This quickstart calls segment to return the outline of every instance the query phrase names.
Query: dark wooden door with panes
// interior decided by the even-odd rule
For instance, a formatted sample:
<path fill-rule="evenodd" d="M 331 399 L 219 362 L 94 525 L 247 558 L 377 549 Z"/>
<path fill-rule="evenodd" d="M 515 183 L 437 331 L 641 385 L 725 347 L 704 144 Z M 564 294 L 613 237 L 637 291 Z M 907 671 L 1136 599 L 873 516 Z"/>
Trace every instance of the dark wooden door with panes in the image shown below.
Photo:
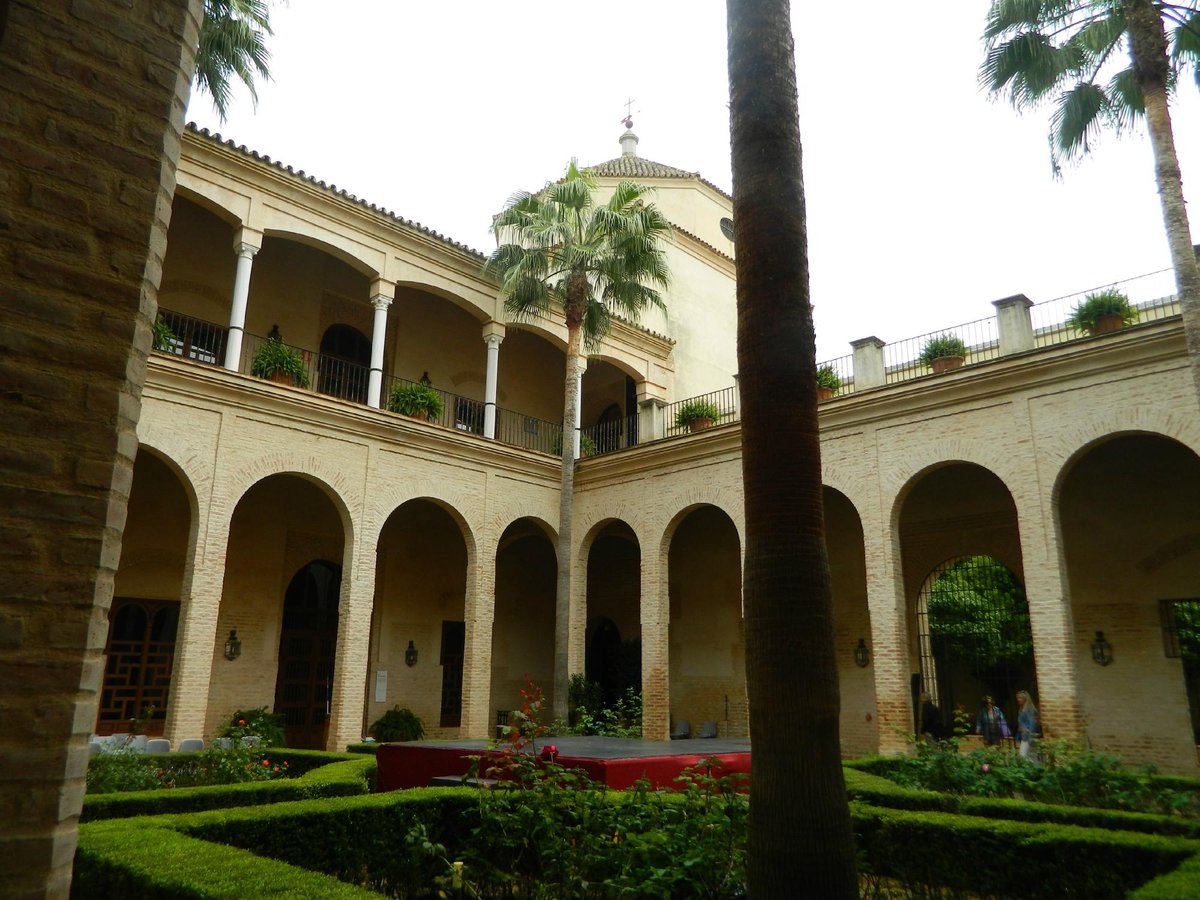
<path fill-rule="evenodd" d="M 283 716 L 287 746 L 302 749 L 324 749 L 327 737 L 334 672 L 341 573 L 340 567 L 330 562 L 317 560 L 305 566 L 293 577 L 285 595 L 274 711 Z"/>
<path fill-rule="evenodd" d="M 457 727 L 461 726 L 463 665 L 465 642 L 465 622 L 457 621 L 443 621 L 440 660 L 443 669 L 440 717 L 440 726 L 445 727 Z"/>
<path fill-rule="evenodd" d="M 142 732 L 155 737 L 162 734 L 166 715 L 180 606 L 177 602 L 122 598 L 114 598 L 110 611 L 110 626 L 106 650 L 105 672 L 95 731 L 101 735 L 130 732 L 132 718 L 140 719 L 152 707 L 152 713 L 142 725 Z"/>

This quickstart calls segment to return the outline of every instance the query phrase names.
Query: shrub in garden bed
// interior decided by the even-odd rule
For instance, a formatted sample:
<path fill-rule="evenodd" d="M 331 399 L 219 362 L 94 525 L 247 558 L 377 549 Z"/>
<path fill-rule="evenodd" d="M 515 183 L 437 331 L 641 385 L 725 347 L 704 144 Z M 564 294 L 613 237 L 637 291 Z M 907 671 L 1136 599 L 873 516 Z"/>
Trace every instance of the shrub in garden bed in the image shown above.
<path fill-rule="evenodd" d="M 917 742 L 914 756 L 866 759 L 848 762 L 848 767 L 882 776 L 902 786 L 970 796 L 1031 800 L 1052 804 L 1120 810 L 1200 819 L 1200 799 L 1195 780 L 1157 776 L 1151 768 L 1128 769 L 1116 754 L 1080 750 L 1062 742 L 1043 744 L 1041 762 L 1021 758 L 1012 748 L 988 747 L 960 753 L 957 741 Z"/>
<path fill-rule="evenodd" d="M 76 896 L 235 897 L 253 896 L 358 897 L 349 883 L 398 897 L 452 895 L 453 861 L 464 861 L 465 896 L 592 897 L 743 896 L 744 800 L 735 794 L 712 794 L 701 781 L 691 793 L 603 792 L 570 787 L 573 773 L 551 773 L 543 790 L 416 789 L 383 794 L 87 824 L 80 829 Z M 913 896 L 950 896 L 1107 899 L 1129 895 L 1147 900 L 1200 896 L 1200 841 L 1044 824 L 991 821 L 978 817 L 882 808 L 854 802 L 851 815 L 868 887 L 909 890 Z M 315 871 L 343 880 L 341 885 L 315 875 Z"/>
<path fill-rule="evenodd" d="M 350 757 L 311 770 L 300 776 L 261 782 L 136 791 L 85 796 L 81 818 L 84 822 L 105 819 L 271 804 L 308 798 L 342 796 L 367 793 L 374 783 L 375 761 L 372 757 Z"/>

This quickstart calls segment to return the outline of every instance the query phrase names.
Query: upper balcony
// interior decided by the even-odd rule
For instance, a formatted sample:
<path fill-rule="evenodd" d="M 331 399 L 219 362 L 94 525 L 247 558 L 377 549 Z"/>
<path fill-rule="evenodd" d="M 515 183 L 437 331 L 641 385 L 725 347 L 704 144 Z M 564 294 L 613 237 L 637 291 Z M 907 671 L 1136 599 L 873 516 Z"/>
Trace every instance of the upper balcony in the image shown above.
<path fill-rule="evenodd" d="M 272 379 L 298 391 L 312 391 L 350 404 L 388 408 L 393 393 L 424 382 L 439 401 L 433 414 L 422 416 L 431 426 L 452 429 L 510 446 L 551 455 L 562 452 L 562 355 L 519 360 L 502 396 L 515 401 L 497 403 L 490 414 L 486 400 L 486 371 L 474 379 L 448 377 L 452 385 L 467 383 L 474 391 L 450 391 L 438 385 L 443 373 L 455 371 L 456 345 L 466 345 L 470 331 L 447 309 L 409 325 L 423 336 L 407 345 L 420 361 L 404 375 L 380 372 L 374 387 L 370 362 L 371 342 L 351 326 L 337 322 L 326 327 L 320 345 L 287 344 L 277 328 L 269 335 L 248 331 L 241 337 L 241 353 L 231 357 L 229 327 L 165 307 L 159 313 L 170 331 L 155 349 L 201 365 L 224 366 L 247 376 L 267 376 L 254 362 L 273 339 L 297 361 L 293 374 Z M 1112 340 L 1116 332 L 1090 332 L 1067 325 L 1071 310 L 1094 289 L 1036 304 L 1020 295 L 995 302 L 992 316 L 889 344 L 873 337 L 854 342 L 854 353 L 818 365 L 834 375 L 833 386 L 820 399 L 831 402 L 908 382 L 943 383 L 982 367 L 1077 342 Z M 581 456 L 593 456 L 684 436 L 707 427 L 738 422 L 740 415 L 737 385 L 672 402 L 639 394 L 637 381 L 612 365 L 592 361 L 584 380 Z M 1127 328 L 1135 330 L 1180 316 L 1171 270 L 1163 270 L 1107 286 L 1128 295 L 1137 313 Z M 948 338 L 961 341 L 964 356 L 947 367 L 921 358 L 931 339 Z M 436 298 L 420 298 L 420 303 L 436 308 Z M 290 325 L 306 317 L 293 315 L 282 320 Z M 528 354 L 527 336 L 516 341 Z M 509 331 L 506 343 L 523 332 Z M 459 348 L 458 364 L 466 366 Z M 416 365 L 428 366 L 418 376 Z M 288 310 L 274 307 L 282 317 Z"/>

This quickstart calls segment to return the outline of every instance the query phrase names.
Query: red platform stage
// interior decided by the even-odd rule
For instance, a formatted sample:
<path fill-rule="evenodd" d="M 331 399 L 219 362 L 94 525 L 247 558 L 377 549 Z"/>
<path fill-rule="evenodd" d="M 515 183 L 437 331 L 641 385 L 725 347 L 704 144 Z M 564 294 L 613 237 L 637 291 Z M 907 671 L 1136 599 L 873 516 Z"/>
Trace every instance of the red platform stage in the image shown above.
<path fill-rule="evenodd" d="M 544 739 L 538 742 L 539 753 L 547 744 L 557 747 L 556 761 L 564 767 L 582 769 L 594 780 L 614 789 L 626 789 L 645 777 L 657 788 L 674 788 L 676 779 L 685 768 L 696 767 L 704 760 L 715 757 L 722 763 L 719 774 L 750 773 L 750 741 L 743 739 L 694 739 L 665 742 L 612 738 L 570 736 Z M 434 778 L 442 776 L 462 776 L 468 771 L 472 757 L 487 753 L 487 741 L 382 743 L 377 752 L 379 789 L 383 791 L 428 786 Z"/>

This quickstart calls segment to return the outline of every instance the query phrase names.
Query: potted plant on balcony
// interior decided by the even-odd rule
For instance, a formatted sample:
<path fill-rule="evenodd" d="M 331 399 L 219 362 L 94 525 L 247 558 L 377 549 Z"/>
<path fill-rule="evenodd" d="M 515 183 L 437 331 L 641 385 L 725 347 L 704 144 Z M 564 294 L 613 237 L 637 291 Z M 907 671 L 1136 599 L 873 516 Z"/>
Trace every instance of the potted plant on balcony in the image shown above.
<path fill-rule="evenodd" d="M 403 415 L 428 421 L 434 421 L 440 417 L 443 411 L 443 402 L 439 393 L 428 384 L 419 383 L 398 384 L 393 388 L 388 403 L 389 410 Z"/>
<path fill-rule="evenodd" d="M 918 359 L 919 362 L 930 367 L 937 374 L 959 368 L 964 364 L 967 353 L 967 348 L 964 342 L 956 336 L 948 334 L 934 335 L 927 340 Z"/>
<path fill-rule="evenodd" d="M 589 435 L 585 433 L 581 433 L 580 438 L 580 458 L 591 456 L 595 453 L 596 447 L 594 439 Z M 552 445 L 552 453 L 557 456 L 562 456 L 562 436 L 561 432 L 555 435 Z"/>
<path fill-rule="evenodd" d="M 1065 323 L 1068 327 L 1091 334 L 1097 334 L 1121 329 L 1138 318 L 1138 313 L 1125 294 L 1117 289 L 1108 289 L 1087 295 L 1085 299 L 1075 306 Z"/>
<path fill-rule="evenodd" d="M 676 414 L 675 425 L 681 428 L 685 427 L 691 432 L 695 432 L 711 426 L 722 416 L 716 404 L 705 400 L 696 399 L 685 402 L 679 408 Z"/>
<path fill-rule="evenodd" d="M 308 370 L 300 350 L 283 343 L 279 337 L 272 336 L 263 341 L 255 351 L 251 367 L 251 375 L 283 384 L 288 384 L 302 388 L 308 388 L 310 384 Z"/>
<path fill-rule="evenodd" d="M 817 396 L 820 403 L 832 398 L 842 385 L 842 381 L 831 365 L 825 365 L 817 368 L 816 377 Z"/>
<path fill-rule="evenodd" d="M 158 351 L 171 352 L 174 344 L 178 339 L 172 328 L 162 317 L 158 316 L 152 326 L 152 348 Z"/>

